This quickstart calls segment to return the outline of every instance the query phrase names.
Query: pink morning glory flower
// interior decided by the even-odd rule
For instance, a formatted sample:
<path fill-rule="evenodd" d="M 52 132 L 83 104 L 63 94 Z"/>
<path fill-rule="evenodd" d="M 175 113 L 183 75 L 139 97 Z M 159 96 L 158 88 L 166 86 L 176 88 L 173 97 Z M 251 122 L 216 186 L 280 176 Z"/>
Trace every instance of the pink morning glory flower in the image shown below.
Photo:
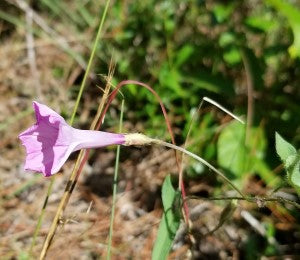
<path fill-rule="evenodd" d="M 98 131 L 84 130 L 76 129 L 67 124 L 63 117 L 58 114 L 47 106 L 34 101 L 33 106 L 36 117 L 36 124 L 26 130 L 19 135 L 19 137 L 26 150 L 25 170 L 29 170 L 37 172 L 41 172 L 47 177 L 57 173 L 66 161 L 71 153 L 80 149 L 104 147 L 111 145 L 125 144 L 125 135 Z"/>

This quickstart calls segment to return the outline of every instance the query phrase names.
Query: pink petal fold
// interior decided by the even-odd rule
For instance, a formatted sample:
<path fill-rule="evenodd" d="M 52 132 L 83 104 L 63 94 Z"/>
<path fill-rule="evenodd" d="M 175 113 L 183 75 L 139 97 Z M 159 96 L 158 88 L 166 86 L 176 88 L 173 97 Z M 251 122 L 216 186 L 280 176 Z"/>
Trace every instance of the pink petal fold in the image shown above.
<path fill-rule="evenodd" d="M 36 124 L 26 130 L 19 135 L 19 137 L 26 150 L 25 170 L 29 170 L 37 172 L 42 172 L 46 177 L 57 173 L 66 161 L 72 152 L 82 149 L 91 148 L 95 148 L 119 144 L 124 144 L 125 140 L 125 136 L 122 134 L 109 133 L 100 131 L 82 130 L 76 129 L 68 125 L 61 116 L 47 106 L 34 101 L 33 106 L 36 117 Z"/>

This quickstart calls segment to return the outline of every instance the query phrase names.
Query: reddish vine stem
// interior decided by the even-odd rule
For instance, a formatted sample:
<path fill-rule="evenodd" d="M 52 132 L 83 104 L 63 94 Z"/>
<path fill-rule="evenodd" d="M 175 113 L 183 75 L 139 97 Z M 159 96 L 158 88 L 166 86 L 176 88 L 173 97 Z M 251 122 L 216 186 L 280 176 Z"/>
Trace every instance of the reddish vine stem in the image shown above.
<path fill-rule="evenodd" d="M 138 85 L 144 87 L 150 91 L 157 99 L 159 103 L 161 108 L 167 125 L 168 131 L 171 137 L 171 140 L 174 145 L 176 145 L 175 140 L 169 119 L 164 105 L 161 99 L 157 93 L 157 92 L 152 89 L 151 87 L 144 83 L 138 81 L 132 80 L 125 80 L 121 82 L 120 82 L 112 92 L 100 117 L 96 126 L 95 130 L 99 130 L 102 124 L 105 115 L 111 103 L 116 96 L 118 92 L 123 86 L 131 84 Z M 185 201 L 186 195 L 185 188 L 184 186 L 182 174 L 179 175 L 179 188 L 181 191 L 183 201 L 184 215 L 186 223 L 188 223 L 189 216 L 189 212 L 186 200 Z M 81 172 L 84 165 L 88 158 L 89 152 L 89 148 L 85 153 L 78 170 L 76 176 L 76 180 L 77 180 Z M 180 169 L 181 168 L 178 156 L 178 155 L 175 150 L 174 153 L 175 151 L 176 163 L 180 174 Z"/>

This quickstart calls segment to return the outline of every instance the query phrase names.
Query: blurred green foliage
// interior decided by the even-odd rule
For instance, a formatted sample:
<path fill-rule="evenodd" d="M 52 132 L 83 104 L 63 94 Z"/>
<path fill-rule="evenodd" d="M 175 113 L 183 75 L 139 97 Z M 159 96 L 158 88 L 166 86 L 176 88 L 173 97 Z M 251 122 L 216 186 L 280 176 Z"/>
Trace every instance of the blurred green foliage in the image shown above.
<path fill-rule="evenodd" d="M 290 49 L 299 46 L 295 40 L 300 30 L 296 30 L 291 16 L 298 11 L 296 7 L 285 1 L 283 6 L 278 5 L 279 1 L 226 1 L 225 5 L 223 1 L 148 1 L 139 2 L 126 2 L 118 1 L 112 6 L 113 22 L 108 22 L 108 30 L 113 33 L 110 39 L 103 41 L 102 58 L 108 62 L 114 49 L 117 68 L 115 76 L 118 81 L 129 78 L 149 83 L 158 91 L 173 116 L 175 125 L 182 129 L 191 118 L 191 111 L 197 107 L 203 96 L 209 96 L 239 114 L 247 114 L 247 88 L 246 73 L 252 79 L 254 90 L 254 126 L 264 127 L 271 144 L 275 143 L 273 133 L 277 130 L 289 137 L 296 143 L 300 143 L 299 114 L 299 61 L 297 56 L 288 54 Z M 164 130 L 162 119 L 157 104 L 153 104 L 153 97 L 144 90 L 130 89 L 126 95 L 128 111 L 133 109 L 136 121 L 142 120 L 146 129 L 152 134 L 161 136 Z M 250 65 L 250 70 L 245 72 L 246 59 Z M 192 137 L 196 138 L 199 125 L 197 125 Z M 295 12 L 284 12 L 288 5 Z M 220 120 L 221 115 L 216 112 L 216 121 Z"/>
<path fill-rule="evenodd" d="M 241 179 L 245 174 L 257 174 L 268 184 L 277 184 L 271 170 L 280 163 L 274 152 L 274 132 L 279 131 L 298 147 L 300 143 L 299 113 L 300 109 L 300 72 L 299 68 L 300 48 L 300 4 L 293 1 L 274 0 L 256 1 L 203 1 L 199 0 L 179 1 L 162 1 L 148 0 L 146 1 L 115 1 L 110 8 L 103 37 L 97 54 L 98 58 L 94 68 L 95 73 L 106 73 L 112 54 L 117 64 L 113 82 L 117 83 L 125 79 L 135 79 L 151 85 L 160 95 L 169 110 L 178 142 L 184 142 L 190 120 L 204 96 L 208 96 L 237 114 L 247 116 L 248 93 L 251 86 L 253 99 L 253 123 L 251 127 L 251 141 L 246 147 L 243 141 L 246 130 L 234 123 L 222 130 L 219 141 L 216 137 L 221 133 L 219 128 L 225 115 L 216 108 L 204 104 L 200 114 L 195 120 L 190 137 L 192 145 L 188 148 L 208 159 L 216 162 L 231 173 L 233 178 Z M 103 3 L 92 1 L 76 1 L 69 5 L 70 1 L 56 1 L 42 0 L 34 5 L 37 10 L 48 10 L 50 19 L 58 24 L 66 24 L 78 39 L 84 38 L 87 32 L 95 32 L 96 23 L 103 11 Z M 142 123 L 144 132 L 167 139 L 167 131 L 158 105 L 151 94 L 140 87 L 131 86 L 123 90 L 126 102 L 125 119 L 135 124 Z M 83 41 L 89 52 L 93 39 Z M 62 74 L 61 67 L 53 70 L 56 76 Z M 76 95 L 73 87 L 71 95 Z M 117 124 L 112 119 L 110 125 Z"/>

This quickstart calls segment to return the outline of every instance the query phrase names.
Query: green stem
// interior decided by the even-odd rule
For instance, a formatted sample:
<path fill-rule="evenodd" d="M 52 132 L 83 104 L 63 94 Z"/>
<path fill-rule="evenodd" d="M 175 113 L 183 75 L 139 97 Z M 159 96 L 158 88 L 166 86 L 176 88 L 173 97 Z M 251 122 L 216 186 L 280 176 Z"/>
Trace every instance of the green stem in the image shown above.
<path fill-rule="evenodd" d="M 112 207 L 110 221 L 109 237 L 107 253 L 107 260 L 111 259 L 111 248 L 112 244 L 113 228 L 114 219 L 117 191 L 118 171 L 119 167 L 120 147 L 120 145 L 118 145 L 116 155 L 115 167 L 113 183 L 113 190 L 112 203 Z M 119 125 L 119 133 L 123 132 L 122 131 L 123 116 L 124 106 L 124 100 L 123 98 L 121 105 L 121 109 Z"/>

